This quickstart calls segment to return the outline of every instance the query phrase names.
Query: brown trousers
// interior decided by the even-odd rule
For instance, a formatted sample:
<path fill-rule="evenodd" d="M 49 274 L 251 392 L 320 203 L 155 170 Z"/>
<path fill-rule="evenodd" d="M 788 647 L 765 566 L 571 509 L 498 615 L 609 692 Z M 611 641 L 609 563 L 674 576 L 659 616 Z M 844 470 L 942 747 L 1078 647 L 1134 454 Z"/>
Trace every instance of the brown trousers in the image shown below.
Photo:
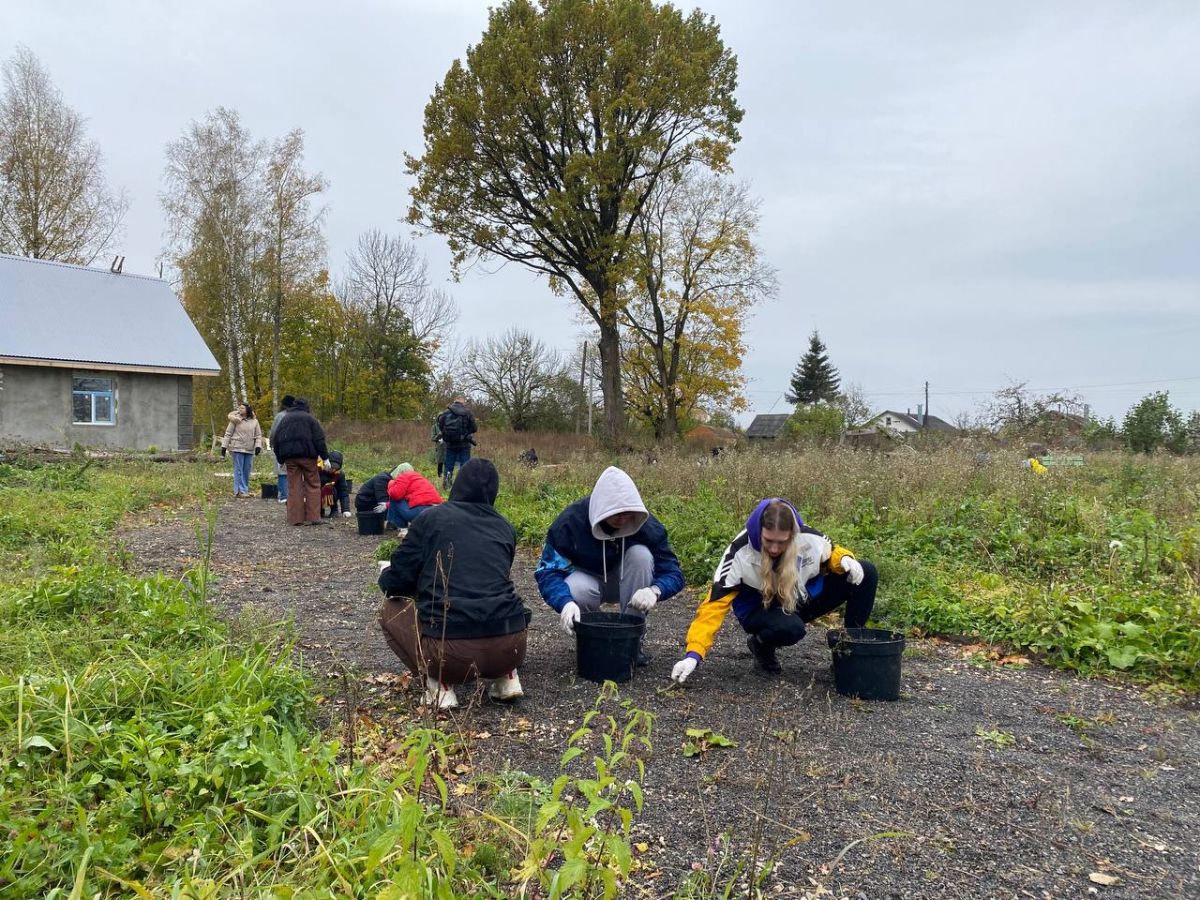
<path fill-rule="evenodd" d="M 287 521 L 289 525 L 300 525 L 306 522 L 318 522 L 321 518 L 321 489 L 316 459 L 290 459 L 285 463 L 288 482 L 288 496 L 286 505 Z"/>
<path fill-rule="evenodd" d="M 442 640 L 422 634 L 415 604 L 411 599 L 385 599 L 378 615 L 389 647 L 415 675 L 437 678 L 444 685 L 460 685 L 481 677 L 487 679 L 502 677 L 523 664 L 526 653 L 526 631 L 486 638 Z"/>

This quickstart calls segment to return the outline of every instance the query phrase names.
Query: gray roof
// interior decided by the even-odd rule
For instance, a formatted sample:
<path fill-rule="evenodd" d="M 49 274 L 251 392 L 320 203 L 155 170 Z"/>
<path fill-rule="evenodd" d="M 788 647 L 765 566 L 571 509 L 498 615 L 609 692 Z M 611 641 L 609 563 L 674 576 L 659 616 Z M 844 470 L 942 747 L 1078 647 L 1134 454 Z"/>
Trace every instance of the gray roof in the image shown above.
<path fill-rule="evenodd" d="M 872 423 L 884 416 L 889 416 L 906 422 L 910 427 L 919 430 L 958 432 L 957 428 L 944 420 L 931 414 L 923 415 L 925 420 L 922 424 L 921 418 L 910 412 L 902 413 L 890 410 L 885 410 L 871 419 Z"/>
<path fill-rule="evenodd" d="M 218 374 L 221 368 L 170 286 L 162 279 L 0 254 L 0 361 L 91 364 L 101 368 L 106 365 L 135 370 L 177 370 L 181 373 Z"/>
<path fill-rule="evenodd" d="M 773 439 L 778 437 L 782 432 L 791 418 L 791 414 L 758 414 L 753 420 L 746 433 L 748 438 L 756 438 Z"/>

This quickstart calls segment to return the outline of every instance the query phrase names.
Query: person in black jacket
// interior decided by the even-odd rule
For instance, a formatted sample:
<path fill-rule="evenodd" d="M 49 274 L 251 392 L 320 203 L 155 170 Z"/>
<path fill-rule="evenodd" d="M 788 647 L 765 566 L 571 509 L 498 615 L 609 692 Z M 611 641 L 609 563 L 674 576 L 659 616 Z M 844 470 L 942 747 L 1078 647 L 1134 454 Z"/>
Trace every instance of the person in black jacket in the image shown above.
<path fill-rule="evenodd" d="M 272 447 L 278 461 L 286 466 L 288 480 L 287 521 L 293 525 L 316 525 L 321 523 L 321 489 L 317 463 L 319 458 L 327 458 L 328 454 L 323 428 L 311 413 L 307 399 L 296 399 L 292 408 L 276 430 Z"/>
<path fill-rule="evenodd" d="M 357 513 L 383 513 L 387 511 L 389 499 L 387 491 L 388 484 L 393 477 L 393 472 L 385 471 L 377 474 L 364 482 L 355 494 L 355 509 Z"/>
<path fill-rule="evenodd" d="M 477 432 L 477 424 L 474 415 L 465 404 L 465 398 L 459 396 L 439 415 L 436 426 L 445 450 L 442 470 L 443 488 L 449 488 L 453 481 L 455 468 L 464 466 L 471 456 L 471 447 L 475 442 L 473 435 Z"/>
<path fill-rule="evenodd" d="M 458 706 L 454 687 L 480 677 L 493 680 L 488 693 L 493 699 L 508 700 L 523 696 L 517 672 L 526 655 L 526 632 L 530 615 L 510 580 L 516 542 L 515 530 L 493 507 L 500 481 L 494 465 L 486 459 L 473 459 L 463 467 L 446 503 L 432 507 L 412 522 L 408 534 L 387 563 L 383 563 L 378 585 L 387 597 L 380 610 L 380 622 L 389 646 L 415 675 L 426 677 L 425 703 L 444 709 Z"/>

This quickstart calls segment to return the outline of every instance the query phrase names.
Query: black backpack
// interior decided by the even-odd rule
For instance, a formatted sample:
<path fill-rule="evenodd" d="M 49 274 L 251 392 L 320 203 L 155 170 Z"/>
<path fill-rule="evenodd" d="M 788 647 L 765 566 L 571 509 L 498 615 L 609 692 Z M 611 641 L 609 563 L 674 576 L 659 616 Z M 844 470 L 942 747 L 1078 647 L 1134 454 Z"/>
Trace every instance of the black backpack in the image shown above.
<path fill-rule="evenodd" d="M 448 444 L 460 444 L 467 441 L 467 418 L 453 411 L 446 411 L 441 426 L 441 431 L 444 441 Z"/>

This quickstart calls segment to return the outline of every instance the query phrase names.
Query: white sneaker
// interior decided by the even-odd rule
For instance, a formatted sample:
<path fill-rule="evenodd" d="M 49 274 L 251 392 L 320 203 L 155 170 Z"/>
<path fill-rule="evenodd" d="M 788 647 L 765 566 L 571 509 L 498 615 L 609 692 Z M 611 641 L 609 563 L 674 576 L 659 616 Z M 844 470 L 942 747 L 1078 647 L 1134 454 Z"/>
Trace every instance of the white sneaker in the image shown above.
<path fill-rule="evenodd" d="M 283 504 L 287 502 L 287 498 L 285 497 L 283 498 L 278 498 L 278 503 L 279 503 Z"/>
<path fill-rule="evenodd" d="M 426 688 L 423 700 L 424 705 L 434 705 L 440 710 L 457 708 L 459 704 L 453 687 L 440 684 L 437 680 L 427 677 L 426 682 Z"/>
<path fill-rule="evenodd" d="M 398 539 L 403 540 L 406 538 L 408 532 L 408 528 L 398 528 L 397 533 Z"/>
<path fill-rule="evenodd" d="M 350 518 L 352 514 L 350 511 L 346 511 L 341 514 L 345 518 Z"/>
<path fill-rule="evenodd" d="M 488 692 L 491 699 L 503 701 L 515 700 L 524 696 L 516 669 L 505 675 L 492 681 Z"/>

